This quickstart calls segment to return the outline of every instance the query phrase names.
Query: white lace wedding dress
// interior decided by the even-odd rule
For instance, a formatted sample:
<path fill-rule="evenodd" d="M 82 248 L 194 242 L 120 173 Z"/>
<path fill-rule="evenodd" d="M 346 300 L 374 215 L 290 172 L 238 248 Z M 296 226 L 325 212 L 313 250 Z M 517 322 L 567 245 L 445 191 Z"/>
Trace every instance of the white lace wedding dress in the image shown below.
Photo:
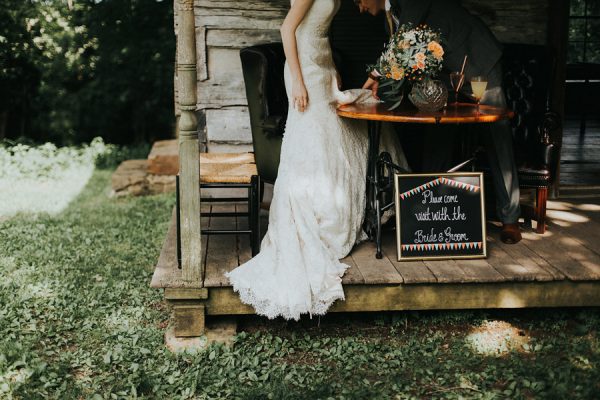
<path fill-rule="evenodd" d="M 329 25 L 339 6 L 340 0 L 315 0 L 296 32 L 298 54 L 309 99 L 307 109 L 302 114 L 290 106 L 281 151 L 280 164 L 270 209 L 268 230 L 261 244 L 260 253 L 251 260 L 226 274 L 242 302 L 253 306 L 257 314 L 273 318 L 278 316 L 298 320 L 301 314 L 323 315 L 333 302 L 344 297 L 341 279 L 348 266 L 338 261 L 348 254 L 356 242 L 365 238 L 361 228 L 366 202 L 365 192 L 368 136 L 365 122 L 344 119 L 336 116 L 336 104 L 370 100 L 370 92 L 362 90 L 339 91 L 328 36 Z M 403 157 L 394 156 L 398 144 L 389 142 L 395 137 L 384 129 L 381 145 L 406 167 Z M 291 76 L 286 62 L 285 71 L 285 84 L 289 96 L 291 92 Z"/>

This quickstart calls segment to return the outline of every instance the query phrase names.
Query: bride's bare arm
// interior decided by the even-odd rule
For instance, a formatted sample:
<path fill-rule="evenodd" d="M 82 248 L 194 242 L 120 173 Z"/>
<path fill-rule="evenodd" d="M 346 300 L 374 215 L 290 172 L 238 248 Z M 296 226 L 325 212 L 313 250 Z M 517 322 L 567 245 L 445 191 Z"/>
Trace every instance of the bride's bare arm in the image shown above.
<path fill-rule="evenodd" d="M 298 110 L 303 112 L 308 104 L 308 94 L 303 79 L 297 49 L 297 44 L 295 34 L 296 30 L 313 4 L 314 0 L 293 0 L 291 7 L 280 29 L 284 50 L 292 78 L 292 105 Z"/>

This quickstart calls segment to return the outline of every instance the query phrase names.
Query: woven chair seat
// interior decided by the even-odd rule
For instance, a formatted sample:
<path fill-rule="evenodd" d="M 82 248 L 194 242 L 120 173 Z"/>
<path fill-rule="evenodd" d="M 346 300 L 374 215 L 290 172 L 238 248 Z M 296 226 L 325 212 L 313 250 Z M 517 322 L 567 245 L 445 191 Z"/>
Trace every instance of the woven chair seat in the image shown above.
<path fill-rule="evenodd" d="M 200 153 L 200 162 L 202 166 L 206 163 L 216 163 L 239 164 L 254 164 L 255 160 L 254 153 L 250 153 L 246 152 L 247 153 Z"/>
<path fill-rule="evenodd" d="M 200 183 L 250 183 L 252 175 L 258 175 L 256 164 L 224 163 L 201 163 L 200 174 Z"/>

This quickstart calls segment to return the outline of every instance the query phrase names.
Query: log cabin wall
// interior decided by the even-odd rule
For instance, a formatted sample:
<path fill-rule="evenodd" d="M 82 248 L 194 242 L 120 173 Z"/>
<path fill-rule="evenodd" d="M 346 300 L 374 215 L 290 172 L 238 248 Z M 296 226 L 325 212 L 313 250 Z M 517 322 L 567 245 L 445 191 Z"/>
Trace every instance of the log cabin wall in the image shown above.
<path fill-rule="evenodd" d="M 196 32 L 198 91 L 198 113 L 200 140 L 206 144 L 208 151 L 242 151 L 251 150 L 251 133 L 239 53 L 241 48 L 255 44 L 280 40 L 279 28 L 289 7 L 289 0 L 194 0 Z M 502 42 L 546 43 L 548 36 L 548 16 L 550 0 L 522 0 L 517 2 L 513 0 L 461 0 L 464 6 L 483 19 Z M 348 16 L 349 9 L 353 7 L 351 0 L 342 0 L 346 13 L 344 19 L 352 30 L 352 15 Z M 370 18 L 356 13 L 355 18 Z M 337 32 L 344 31 L 338 25 Z"/>
<path fill-rule="evenodd" d="M 289 0 L 195 0 L 197 62 L 198 76 L 198 104 L 201 139 L 206 143 L 208 151 L 240 151 L 251 150 L 252 141 L 239 50 L 245 47 L 260 43 L 280 41 L 279 28 L 289 7 Z"/>
<path fill-rule="evenodd" d="M 462 0 L 461 3 L 474 14 L 479 16 L 491 29 L 499 41 L 506 43 L 516 43 L 543 44 L 547 43 L 547 34 L 549 14 L 549 2 L 554 0 L 488 0 L 484 1 L 480 0 Z"/>

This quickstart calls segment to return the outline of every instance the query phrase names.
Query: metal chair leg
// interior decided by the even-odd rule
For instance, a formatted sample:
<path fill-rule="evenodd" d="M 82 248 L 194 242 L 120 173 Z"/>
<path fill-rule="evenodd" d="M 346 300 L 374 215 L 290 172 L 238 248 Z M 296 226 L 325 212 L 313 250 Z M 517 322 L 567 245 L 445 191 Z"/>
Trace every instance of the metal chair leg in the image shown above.
<path fill-rule="evenodd" d="M 252 255 L 254 256 L 259 253 L 260 239 L 260 223 L 259 219 L 260 205 L 260 178 L 256 175 L 251 178 L 250 198 L 249 219 L 249 228 L 252 232 L 250 236 L 251 241 Z"/>
<path fill-rule="evenodd" d="M 260 176 L 256 176 L 257 183 L 255 196 L 256 202 L 255 238 L 256 240 L 256 248 L 257 254 L 260 250 L 261 237 L 260 216 L 261 197 L 260 193 L 261 189 L 264 193 L 264 184 L 260 178 Z"/>

